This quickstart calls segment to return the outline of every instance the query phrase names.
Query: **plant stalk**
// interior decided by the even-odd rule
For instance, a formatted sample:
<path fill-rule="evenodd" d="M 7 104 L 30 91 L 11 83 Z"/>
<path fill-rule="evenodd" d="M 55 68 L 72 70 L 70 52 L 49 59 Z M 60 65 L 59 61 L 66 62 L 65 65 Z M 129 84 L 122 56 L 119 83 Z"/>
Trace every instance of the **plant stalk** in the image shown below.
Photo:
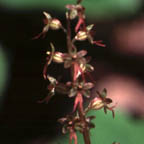
<path fill-rule="evenodd" d="M 84 124 L 85 126 L 83 130 L 83 134 L 84 142 L 86 144 L 91 144 L 90 140 L 89 129 L 88 131 L 87 126 L 84 113 L 83 114 L 83 109 L 82 111 L 79 105 L 78 107 L 78 111 L 80 118 Z"/>
<path fill-rule="evenodd" d="M 71 26 L 69 17 L 69 13 L 66 13 L 67 23 L 67 44 L 68 52 L 71 53 L 72 49 L 71 36 Z"/>
<path fill-rule="evenodd" d="M 82 132 L 84 140 L 84 144 L 91 144 L 90 139 L 89 130 L 88 130 L 86 121 L 85 116 L 83 111 L 84 110 L 79 107 L 81 106 L 78 106 L 78 110 L 79 116 L 82 122 L 83 124 L 84 122 L 84 125 L 83 132 Z M 67 44 L 68 52 L 71 53 L 74 47 L 75 51 L 76 49 L 71 40 L 71 26 L 69 17 L 69 13 L 66 13 L 67 23 Z"/>

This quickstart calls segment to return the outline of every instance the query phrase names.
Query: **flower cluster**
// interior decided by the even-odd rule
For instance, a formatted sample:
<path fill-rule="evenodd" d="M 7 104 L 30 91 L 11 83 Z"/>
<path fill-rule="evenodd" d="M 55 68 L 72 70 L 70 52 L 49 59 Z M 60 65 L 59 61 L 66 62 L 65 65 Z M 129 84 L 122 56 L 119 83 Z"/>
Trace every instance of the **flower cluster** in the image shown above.
<path fill-rule="evenodd" d="M 79 103 L 79 106 L 82 112 L 83 110 L 83 97 L 81 96 L 84 96 L 88 98 L 89 98 L 91 94 L 90 92 L 90 88 L 91 90 L 94 86 L 93 83 L 89 82 L 85 83 L 86 82 L 80 82 L 78 81 L 74 83 L 68 82 L 67 85 L 69 86 L 71 85 L 72 87 L 69 92 L 69 96 L 68 94 L 69 97 L 74 97 L 75 95 L 75 99 L 73 111 L 75 111 Z"/>
<path fill-rule="evenodd" d="M 43 70 L 43 75 L 44 79 L 49 81 L 48 90 L 49 92 L 47 97 L 39 102 L 49 102 L 50 98 L 54 96 L 56 92 L 63 94 L 67 94 L 66 95 L 71 98 L 75 96 L 73 109 L 72 114 L 66 116 L 58 120 L 63 125 L 62 129 L 63 133 L 69 132 L 70 136 L 69 137 L 69 144 L 71 144 L 73 138 L 75 144 L 77 144 L 77 138 L 76 131 L 80 131 L 83 135 L 85 144 L 90 144 L 89 129 L 95 127 L 91 120 L 95 118 L 95 116 L 87 116 L 87 113 L 91 110 L 98 110 L 103 108 L 105 113 L 107 113 L 107 110 L 113 111 L 112 112 L 114 118 L 114 110 L 115 105 L 110 107 L 109 105 L 113 101 L 107 97 L 107 92 L 105 88 L 101 93 L 97 92 L 98 96 L 91 100 L 88 107 L 84 108 L 83 103 L 84 97 L 89 98 L 91 97 L 91 91 L 95 83 L 87 81 L 86 76 L 87 73 L 90 77 L 90 72 L 94 71 L 94 67 L 89 64 L 90 60 L 87 56 L 87 50 L 78 50 L 75 44 L 75 41 L 83 41 L 88 40 L 91 44 L 95 44 L 102 47 L 105 47 L 105 44 L 102 43 L 102 41 L 95 41 L 92 35 L 92 31 L 94 24 L 89 25 L 87 26 L 85 22 L 85 8 L 81 4 L 81 0 L 77 0 L 76 4 L 70 4 L 66 5 L 67 13 L 66 11 L 67 26 L 67 30 L 63 27 L 61 22 L 57 18 L 53 18 L 49 13 L 43 12 L 45 17 L 44 22 L 44 26 L 42 32 L 33 38 L 34 39 L 41 37 L 45 37 L 45 36 L 49 29 L 53 30 L 57 30 L 61 29 L 65 32 L 67 40 L 67 47 L 68 51 L 64 53 L 56 50 L 53 44 L 50 42 L 51 51 L 47 51 L 46 63 Z M 51 63 L 62 64 L 65 69 L 70 69 L 71 75 L 71 81 L 65 82 L 67 83 L 62 83 L 58 80 L 52 76 L 50 76 L 47 72 L 48 67 Z M 75 36 L 71 39 L 71 28 L 70 21 L 78 17 L 78 21 L 75 27 Z"/>
<path fill-rule="evenodd" d="M 95 125 L 90 121 L 96 117 L 94 116 L 90 116 L 86 117 L 85 122 L 83 122 L 79 116 L 80 115 L 73 116 L 75 115 L 68 115 L 65 117 L 61 118 L 58 120 L 63 126 L 62 131 L 64 134 L 68 132 L 69 132 L 69 143 L 71 144 L 72 140 L 73 139 L 74 139 L 74 143 L 77 144 L 77 138 L 76 131 L 78 131 L 82 133 L 83 133 L 84 128 L 85 129 L 89 129 L 88 130 L 95 127 Z"/>
<path fill-rule="evenodd" d="M 75 28 L 75 32 L 77 32 L 80 28 L 81 25 L 83 25 L 83 29 L 87 28 L 85 26 L 85 14 L 84 13 L 85 9 L 82 5 L 78 4 L 74 5 L 66 5 L 66 7 L 69 11 L 69 17 L 71 20 L 76 18 L 77 16 L 79 19 Z"/>

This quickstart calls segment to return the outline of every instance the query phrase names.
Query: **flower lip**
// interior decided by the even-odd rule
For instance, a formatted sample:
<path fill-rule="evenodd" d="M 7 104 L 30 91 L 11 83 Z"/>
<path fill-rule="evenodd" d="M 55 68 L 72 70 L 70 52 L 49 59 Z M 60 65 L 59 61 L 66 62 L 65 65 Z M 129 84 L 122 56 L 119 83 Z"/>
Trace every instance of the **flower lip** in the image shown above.
<path fill-rule="evenodd" d="M 60 29 L 62 25 L 61 26 L 61 22 L 57 19 L 53 18 L 55 19 L 52 19 L 50 23 L 50 27 L 52 30 L 56 30 Z"/>
<path fill-rule="evenodd" d="M 57 63 L 63 63 L 64 61 L 63 57 L 63 53 L 59 52 L 55 52 L 53 56 L 53 61 Z"/>

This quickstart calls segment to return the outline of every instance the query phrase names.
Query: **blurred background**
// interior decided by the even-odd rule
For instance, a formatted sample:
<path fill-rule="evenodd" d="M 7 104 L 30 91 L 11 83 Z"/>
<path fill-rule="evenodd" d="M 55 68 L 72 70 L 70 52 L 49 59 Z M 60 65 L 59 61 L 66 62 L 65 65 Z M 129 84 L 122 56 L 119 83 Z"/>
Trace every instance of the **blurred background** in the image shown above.
<path fill-rule="evenodd" d="M 57 95 L 47 104 L 38 104 L 37 101 L 43 98 L 47 95 L 47 82 L 42 78 L 42 73 L 46 58 L 45 52 L 50 49 L 49 44 L 52 41 L 57 49 L 63 52 L 66 47 L 65 35 L 61 30 L 57 31 L 49 31 L 45 39 L 32 40 L 33 37 L 40 33 L 43 27 L 43 11 L 49 12 L 52 16 L 60 19 L 64 26 L 66 26 L 65 17 L 65 4 L 74 4 L 76 0 L 0 0 L 0 133 L 0 144 L 7 144 L 11 143 L 20 144 L 57 144 L 68 143 L 68 136 L 61 136 L 61 126 L 57 123 L 57 119 L 64 116 L 68 112 L 72 111 L 73 99 L 69 99 L 65 96 Z M 95 23 L 95 40 L 102 40 L 107 46 L 105 49 L 97 46 L 92 46 L 87 42 L 75 43 L 80 49 L 84 48 L 88 51 L 88 55 L 93 57 L 91 63 L 95 68 L 95 71 L 92 73 L 93 79 L 97 81 L 95 87 L 92 91 L 92 97 L 96 97 L 96 90 L 100 91 L 104 88 L 107 88 L 109 97 L 113 99 L 114 104 L 117 103 L 116 114 L 116 118 L 112 119 L 111 112 L 106 115 L 101 111 L 91 113 L 97 116 L 94 122 L 96 125 L 96 129 L 91 130 L 92 143 L 106 144 L 110 144 L 114 141 L 120 142 L 122 144 L 140 144 L 144 142 L 143 136 L 144 128 L 144 67 L 143 69 L 144 58 L 144 2 L 140 0 L 83 0 L 82 4 L 86 7 L 86 12 L 87 24 Z M 63 72 L 60 66 L 49 67 L 49 72 L 56 76 Z M 80 143 L 83 143 L 82 137 L 79 138 Z M 73 21 L 72 29 L 77 21 Z"/>

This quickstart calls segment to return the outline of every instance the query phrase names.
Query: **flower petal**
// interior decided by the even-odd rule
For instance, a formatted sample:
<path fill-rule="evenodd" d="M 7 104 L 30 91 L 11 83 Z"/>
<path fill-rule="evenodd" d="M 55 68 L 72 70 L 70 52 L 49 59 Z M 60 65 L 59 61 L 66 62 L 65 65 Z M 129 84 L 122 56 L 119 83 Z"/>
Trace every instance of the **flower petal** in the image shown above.
<path fill-rule="evenodd" d="M 90 24 L 92 25 L 88 25 L 86 28 L 88 32 L 93 28 L 94 24 Z"/>
<path fill-rule="evenodd" d="M 69 142 L 69 144 L 72 144 L 72 139 L 74 139 L 74 144 L 77 144 L 77 137 L 76 133 L 72 128 L 70 131 Z"/>
<path fill-rule="evenodd" d="M 77 31 L 79 30 L 81 25 L 85 23 L 84 19 L 83 18 L 79 18 L 78 23 L 77 23 L 75 28 L 75 32 L 79 32 Z"/>
<path fill-rule="evenodd" d="M 79 106 L 82 112 L 83 110 L 83 98 L 81 93 L 79 92 L 78 92 L 76 97 L 75 100 L 73 109 L 73 113 L 75 111 L 79 103 Z"/>
<path fill-rule="evenodd" d="M 88 89 L 92 89 L 94 86 L 94 84 L 90 82 L 88 82 L 84 84 L 83 89 L 88 90 Z"/>
<path fill-rule="evenodd" d="M 84 56 L 88 53 L 87 52 L 86 50 L 82 50 L 78 52 L 77 53 L 77 57 L 79 58 Z"/>
<path fill-rule="evenodd" d="M 92 44 L 95 44 L 102 47 L 106 47 L 106 45 L 100 42 L 103 42 L 101 40 L 99 41 L 93 41 Z"/>

